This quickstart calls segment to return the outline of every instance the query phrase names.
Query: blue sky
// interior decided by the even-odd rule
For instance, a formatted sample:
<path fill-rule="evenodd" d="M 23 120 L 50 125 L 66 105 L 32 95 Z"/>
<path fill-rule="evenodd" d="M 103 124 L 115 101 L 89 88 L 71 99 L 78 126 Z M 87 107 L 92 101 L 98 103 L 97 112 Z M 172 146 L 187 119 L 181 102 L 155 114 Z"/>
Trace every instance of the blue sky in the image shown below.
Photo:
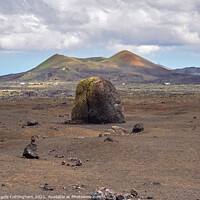
<path fill-rule="evenodd" d="M 26 71 L 35 67 L 49 57 L 56 53 L 74 57 L 85 57 L 100 56 L 109 57 L 122 50 L 129 50 L 153 62 L 158 63 L 171 68 L 178 68 L 190 66 L 200 66 L 200 2 L 197 0 L 178 0 L 174 1 L 162 0 L 144 0 L 140 1 L 136 0 L 65 0 L 0 0 L 0 75 Z"/>

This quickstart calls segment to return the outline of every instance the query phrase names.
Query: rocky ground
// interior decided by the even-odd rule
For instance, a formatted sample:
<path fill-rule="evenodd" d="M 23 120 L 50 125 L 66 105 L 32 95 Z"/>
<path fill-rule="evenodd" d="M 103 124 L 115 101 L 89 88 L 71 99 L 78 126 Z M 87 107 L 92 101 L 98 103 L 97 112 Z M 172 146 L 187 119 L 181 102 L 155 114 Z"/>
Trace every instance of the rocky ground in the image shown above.
<path fill-rule="evenodd" d="M 138 197 L 134 199 L 167 199 L 171 200 L 176 199 L 180 200 L 185 199 L 192 200 L 196 200 L 200 198 L 200 123 L 200 95 L 131 95 L 123 97 L 123 101 L 125 112 L 126 123 L 118 124 L 104 124 L 100 125 L 82 124 L 78 125 L 66 124 L 65 122 L 69 120 L 73 104 L 73 98 L 43 98 L 16 100 L 12 99 L 0 100 L 0 160 L 1 164 L 0 171 L 0 196 L 1 200 L 7 194 L 10 199 L 15 197 L 10 195 L 25 195 L 34 196 L 29 199 L 49 199 L 55 195 L 65 195 L 65 199 L 69 198 L 74 199 L 80 199 L 91 195 L 95 188 L 104 187 L 111 189 L 118 193 L 124 193 L 134 188 L 138 191 Z M 114 125 L 121 126 L 131 133 L 133 126 L 141 121 L 144 125 L 144 131 L 137 134 L 123 135 L 113 135 L 109 136 L 115 141 L 104 141 L 108 136 L 98 137 L 99 134 L 109 129 Z M 26 145 L 30 144 L 30 137 L 35 135 L 39 153 L 41 159 L 26 159 L 22 157 L 23 151 Z M 40 124 L 33 126 L 26 125 L 28 121 L 35 121 Z M 77 159 L 81 160 L 82 166 L 76 166 Z M 15 200 L 23 197 L 16 196 Z"/>

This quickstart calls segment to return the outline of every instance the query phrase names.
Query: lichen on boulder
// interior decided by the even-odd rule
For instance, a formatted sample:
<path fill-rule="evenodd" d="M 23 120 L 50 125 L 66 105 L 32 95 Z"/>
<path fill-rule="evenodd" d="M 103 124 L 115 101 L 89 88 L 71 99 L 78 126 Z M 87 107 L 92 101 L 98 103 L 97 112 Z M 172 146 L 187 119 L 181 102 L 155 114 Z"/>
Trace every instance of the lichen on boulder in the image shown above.
<path fill-rule="evenodd" d="M 82 121 L 86 123 L 94 123 L 98 124 L 103 123 L 121 123 L 125 122 L 120 96 L 116 89 L 115 88 L 111 83 L 111 82 L 102 78 L 96 77 L 90 77 L 92 78 L 85 79 L 79 82 L 77 86 L 76 91 L 75 104 L 72 111 L 72 116 L 71 114 L 72 121 Z"/>

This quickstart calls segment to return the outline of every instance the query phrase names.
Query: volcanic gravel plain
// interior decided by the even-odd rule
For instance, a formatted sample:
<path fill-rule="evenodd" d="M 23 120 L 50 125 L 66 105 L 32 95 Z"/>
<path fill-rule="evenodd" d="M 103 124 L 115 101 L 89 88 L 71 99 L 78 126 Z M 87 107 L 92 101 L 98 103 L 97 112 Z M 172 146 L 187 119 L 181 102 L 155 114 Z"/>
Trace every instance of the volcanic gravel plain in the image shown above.
<path fill-rule="evenodd" d="M 170 200 L 196 200 L 200 198 L 200 94 L 131 94 L 121 96 L 124 108 L 126 123 L 116 124 L 68 124 L 74 101 L 74 97 L 40 98 L 36 97 L 20 99 L 10 98 L 0 100 L 0 197 L 12 199 L 28 198 L 33 199 L 56 198 L 56 195 L 63 195 L 72 199 L 85 199 L 92 194 L 95 188 L 102 187 L 113 189 L 117 193 L 123 193 L 135 187 L 141 199 Z M 22 156 L 24 148 L 30 143 L 31 136 L 35 136 L 40 158 L 36 159 L 26 159 Z M 111 128 L 111 126 L 120 126 L 127 129 L 130 134 L 126 135 L 110 135 L 114 142 L 104 141 L 107 136 L 99 137 L 99 134 Z M 137 134 L 131 134 L 133 126 L 141 121 L 144 125 L 144 131 Z M 40 124 L 33 126 L 27 126 L 27 121 L 35 121 Z M 82 166 L 75 166 L 73 160 L 80 159 Z M 47 183 L 50 190 L 43 189 Z"/>

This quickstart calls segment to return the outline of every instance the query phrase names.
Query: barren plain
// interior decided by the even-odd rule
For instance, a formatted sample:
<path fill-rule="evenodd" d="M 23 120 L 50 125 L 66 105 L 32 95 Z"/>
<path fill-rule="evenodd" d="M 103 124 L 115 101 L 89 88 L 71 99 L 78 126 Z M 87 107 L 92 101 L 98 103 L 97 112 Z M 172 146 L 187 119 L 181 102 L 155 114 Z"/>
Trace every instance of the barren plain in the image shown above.
<path fill-rule="evenodd" d="M 74 101 L 74 97 L 41 98 L 37 97 L 21 99 L 14 98 L 0 99 L 0 161 L 1 165 L 0 170 L 0 196 L 7 195 L 28 195 L 32 196 L 36 199 L 44 198 L 48 199 L 54 195 L 63 195 L 78 199 L 82 197 L 91 195 L 95 188 L 100 187 L 112 188 L 116 192 L 121 193 L 135 188 L 143 199 L 152 198 L 158 200 L 168 199 L 189 200 L 195 200 L 200 199 L 200 94 L 133 94 L 122 95 L 122 101 L 124 106 L 125 112 L 126 123 L 118 124 L 83 124 L 75 125 L 64 123 L 69 120 Z M 30 143 L 30 138 L 35 134 L 40 156 L 38 160 L 26 159 L 22 157 L 23 151 L 26 145 Z M 99 134 L 109 129 L 114 125 L 124 127 L 130 132 L 130 135 L 111 135 L 115 142 L 104 142 L 106 136 L 98 138 Z M 131 134 L 131 131 L 134 125 L 140 122 L 144 123 L 144 131 L 137 134 Z M 77 158 L 81 160 L 83 164 L 82 166 L 74 166 L 70 159 Z M 32 126 L 26 126 L 27 120 L 36 120 L 40 125 Z M 45 191 L 43 187 L 46 183 L 54 189 L 51 191 Z M 60 164 L 66 160 L 66 165 Z"/>

